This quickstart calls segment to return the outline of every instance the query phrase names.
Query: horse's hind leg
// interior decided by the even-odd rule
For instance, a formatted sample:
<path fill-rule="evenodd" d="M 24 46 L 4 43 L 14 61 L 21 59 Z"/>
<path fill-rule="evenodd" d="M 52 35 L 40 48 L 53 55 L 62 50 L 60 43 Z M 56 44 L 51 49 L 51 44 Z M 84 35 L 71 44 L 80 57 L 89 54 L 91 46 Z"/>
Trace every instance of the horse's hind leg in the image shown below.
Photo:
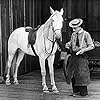
<path fill-rule="evenodd" d="M 6 81 L 6 85 L 10 85 L 11 84 L 10 81 L 10 70 L 13 59 L 15 54 L 9 53 L 8 56 L 8 63 L 7 70 Z"/>
<path fill-rule="evenodd" d="M 15 84 L 19 84 L 17 78 L 18 66 L 19 68 L 20 62 L 21 62 L 23 58 L 25 53 L 19 49 L 18 52 L 18 58 L 17 59 L 15 72 L 13 78 L 14 78 L 14 82 L 13 83 Z"/>
<path fill-rule="evenodd" d="M 49 71 L 51 80 L 52 90 L 52 91 L 56 93 L 59 92 L 55 84 L 54 75 L 54 70 L 53 66 L 55 55 L 51 55 L 51 57 L 50 55 L 48 59 Z"/>
<path fill-rule="evenodd" d="M 45 77 L 46 75 L 45 62 L 45 58 L 43 57 L 39 57 L 40 64 L 41 70 L 42 80 L 43 92 L 49 92 L 48 90 L 48 86 L 47 88 Z"/>

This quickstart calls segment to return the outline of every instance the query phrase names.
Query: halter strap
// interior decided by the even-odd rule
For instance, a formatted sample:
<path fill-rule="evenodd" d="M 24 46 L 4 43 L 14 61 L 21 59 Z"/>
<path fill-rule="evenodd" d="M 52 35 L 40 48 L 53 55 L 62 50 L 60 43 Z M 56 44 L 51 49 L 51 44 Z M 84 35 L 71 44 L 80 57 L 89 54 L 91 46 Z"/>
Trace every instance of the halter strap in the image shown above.
<path fill-rule="evenodd" d="M 54 41 L 50 40 L 53 44 L 52 45 L 52 49 L 49 53 L 46 49 L 45 40 L 44 38 L 45 51 L 46 54 L 50 54 L 48 55 L 50 56 L 53 50 L 55 42 L 54 39 L 54 34 L 53 36 L 53 40 Z M 47 39 L 49 40 L 48 37 Z"/>
<path fill-rule="evenodd" d="M 58 30 L 59 30 L 61 29 L 56 29 L 54 30 L 53 28 L 54 33 L 55 32 Z"/>
<path fill-rule="evenodd" d="M 60 29 L 55 29 L 55 31 L 52 23 L 53 23 L 53 19 L 51 23 L 51 24 L 53 32 L 54 32 L 53 37 L 53 39 L 52 40 L 47 37 L 47 39 L 53 43 L 52 45 L 52 49 L 49 53 L 46 49 L 45 39 L 44 39 L 45 51 L 46 54 L 49 54 L 47 58 L 52 54 L 54 46 L 56 41 L 55 37 L 56 33 L 57 30 L 58 30 L 62 31 Z M 50 17 L 52 18 L 55 14 Z"/>
<path fill-rule="evenodd" d="M 58 30 L 62 31 L 59 29 L 55 29 L 55 31 L 52 23 L 51 22 L 53 32 L 56 34 L 56 31 Z"/>

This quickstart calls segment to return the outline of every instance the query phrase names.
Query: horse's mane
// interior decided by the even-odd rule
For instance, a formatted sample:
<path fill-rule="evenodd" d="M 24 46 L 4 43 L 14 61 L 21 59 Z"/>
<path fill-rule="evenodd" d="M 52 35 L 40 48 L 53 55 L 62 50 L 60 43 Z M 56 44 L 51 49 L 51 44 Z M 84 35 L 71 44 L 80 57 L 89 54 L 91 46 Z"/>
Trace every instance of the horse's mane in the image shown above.
<path fill-rule="evenodd" d="M 58 11 L 55 11 L 55 13 L 51 15 L 47 21 L 42 25 L 42 29 L 40 33 L 43 33 L 42 34 L 44 37 L 48 37 L 49 34 L 52 30 L 52 24 L 51 26 L 53 19 L 52 21 L 52 17 L 56 14 L 60 14 L 59 13 Z M 42 32 L 42 31 L 43 31 L 44 32 Z"/>
<path fill-rule="evenodd" d="M 54 15 L 57 13 L 58 15 L 58 11 L 56 10 L 54 14 L 52 14 L 49 18 L 44 24 L 44 26 L 46 26 Z"/>

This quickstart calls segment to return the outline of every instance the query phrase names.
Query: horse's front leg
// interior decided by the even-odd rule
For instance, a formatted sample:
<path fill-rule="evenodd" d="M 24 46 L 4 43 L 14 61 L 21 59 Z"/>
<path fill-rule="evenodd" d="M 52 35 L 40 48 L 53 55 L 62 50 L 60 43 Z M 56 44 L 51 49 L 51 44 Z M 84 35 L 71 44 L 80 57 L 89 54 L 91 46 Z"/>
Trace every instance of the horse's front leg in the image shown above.
<path fill-rule="evenodd" d="M 51 55 L 48 59 L 49 71 L 51 80 L 52 90 L 53 92 L 58 93 L 59 92 L 55 84 L 54 75 L 54 68 L 53 67 L 55 55 Z"/>
<path fill-rule="evenodd" d="M 41 70 L 42 80 L 43 92 L 49 92 L 48 89 L 47 85 L 46 84 L 46 78 L 45 80 L 46 75 L 45 62 L 45 61 L 44 57 L 39 57 L 40 64 Z"/>

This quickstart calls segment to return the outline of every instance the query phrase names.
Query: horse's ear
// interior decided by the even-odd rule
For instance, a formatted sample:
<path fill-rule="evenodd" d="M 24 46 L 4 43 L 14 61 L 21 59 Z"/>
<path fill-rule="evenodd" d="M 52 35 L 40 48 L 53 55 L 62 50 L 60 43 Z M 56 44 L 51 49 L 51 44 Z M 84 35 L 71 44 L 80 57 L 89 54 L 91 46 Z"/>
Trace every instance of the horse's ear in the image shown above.
<path fill-rule="evenodd" d="M 60 14 L 63 15 L 63 11 L 64 13 L 63 7 L 60 11 Z"/>
<path fill-rule="evenodd" d="M 50 13 L 53 14 L 54 12 L 54 11 L 51 7 L 50 5 Z"/>

